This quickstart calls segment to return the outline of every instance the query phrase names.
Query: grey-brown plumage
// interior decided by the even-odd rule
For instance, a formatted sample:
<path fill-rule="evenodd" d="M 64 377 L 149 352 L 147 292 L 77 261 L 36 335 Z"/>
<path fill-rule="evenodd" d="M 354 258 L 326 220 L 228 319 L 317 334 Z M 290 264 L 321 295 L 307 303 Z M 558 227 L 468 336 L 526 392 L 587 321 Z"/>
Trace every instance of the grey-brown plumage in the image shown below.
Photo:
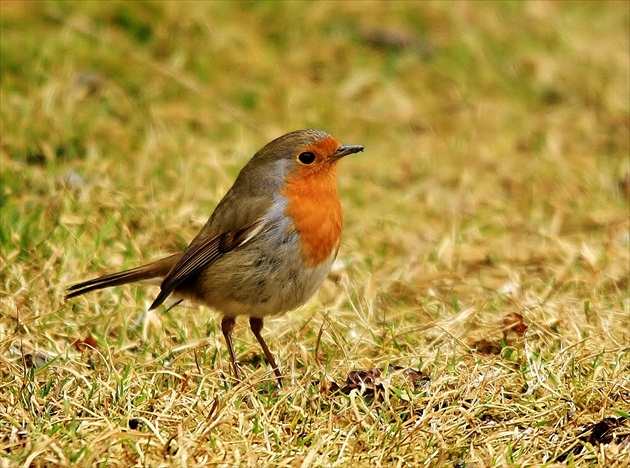
<path fill-rule="evenodd" d="M 94 290 L 133 282 L 161 279 L 160 292 L 148 310 L 155 309 L 170 296 L 209 306 L 223 315 L 222 328 L 237 379 L 239 374 L 231 339 L 231 334 L 236 315 L 250 316 L 250 326 L 281 384 L 281 374 L 261 334 L 264 316 L 284 313 L 301 305 L 319 288 L 329 271 L 337 252 L 341 230 L 341 214 L 336 185 L 336 165 L 343 156 L 364 150 L 362 146 L 340 146 L 339 142 L 326 133 L 318 130 L 300 130 L 283 136 L 269 143 L 253 156 L 207 222 L 185 251 L 137 268 L 97 278 L 69 287 L 68 299 Z"/>

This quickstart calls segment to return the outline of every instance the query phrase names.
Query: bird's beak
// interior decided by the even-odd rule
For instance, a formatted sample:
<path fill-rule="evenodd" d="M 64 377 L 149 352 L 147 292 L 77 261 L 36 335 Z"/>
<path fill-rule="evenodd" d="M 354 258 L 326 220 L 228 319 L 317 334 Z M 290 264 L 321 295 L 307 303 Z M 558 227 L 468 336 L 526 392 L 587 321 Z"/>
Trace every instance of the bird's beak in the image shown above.
<path fill-rule="evenodd" d="M 339 159 L 345 156 L 363 151 L 364 147 L 361 145 L 341 145 L 337 150 L 329 159 L 335 160 Z"/>

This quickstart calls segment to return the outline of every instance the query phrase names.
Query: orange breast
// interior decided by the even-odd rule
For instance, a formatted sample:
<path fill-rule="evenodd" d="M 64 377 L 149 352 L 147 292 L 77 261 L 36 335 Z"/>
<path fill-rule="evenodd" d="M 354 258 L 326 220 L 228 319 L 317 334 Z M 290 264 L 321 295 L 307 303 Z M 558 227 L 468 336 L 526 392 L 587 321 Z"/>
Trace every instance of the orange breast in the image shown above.
<path fill-rule="evenodd" d="M 332 253 L 336 256 L 339 245 L 342 229 L 343 219 L 337 188 L 337 161 L 325 164 L 320 170 L 314 171 L 304 168 L 286 180 L 286 186 L 282 193 L 290 200 L 285 214 L 292 218 L 295 227 L 300 234 L 302 256 L 307 266 L 316 266 L 329 258 Z"/>

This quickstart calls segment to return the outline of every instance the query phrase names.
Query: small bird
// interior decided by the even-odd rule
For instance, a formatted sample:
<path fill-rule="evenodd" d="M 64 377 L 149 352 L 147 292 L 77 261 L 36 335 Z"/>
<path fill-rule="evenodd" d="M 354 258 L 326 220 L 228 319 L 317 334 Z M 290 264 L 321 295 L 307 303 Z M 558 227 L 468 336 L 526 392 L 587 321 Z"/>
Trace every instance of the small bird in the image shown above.
<path fill-rule="evenodd" d="M 156 309 L 169 297 L 176 305 L 185 300 L 210 307 L 222 315 L 221 327 L 228 349 L 235 378 L 241 380 L 232 342 L 232 333 L 236 317 L 243 315 L 249 317 L 250 326 L 281 387 L 282 375 L 261 333 L 264 317 L 283 314 L 304 304 L 319 288 L 329 273 L 339 248 L 343 219 L 337 186 L 337 166 L 342 157 L 363 151 L 362 145 L 341 145 L 338 140 L 323 131 L 310 129 L 291 132 L 268 143 L 243 167 L 233 185 L 218 205 L 203 228 L 184 251 L 136 268 L 103 276 L 71 286 L 68 290 L 67 299 L 95 290 L 140 281 L 160 281 L 160 291 L 148 310 Z"/>

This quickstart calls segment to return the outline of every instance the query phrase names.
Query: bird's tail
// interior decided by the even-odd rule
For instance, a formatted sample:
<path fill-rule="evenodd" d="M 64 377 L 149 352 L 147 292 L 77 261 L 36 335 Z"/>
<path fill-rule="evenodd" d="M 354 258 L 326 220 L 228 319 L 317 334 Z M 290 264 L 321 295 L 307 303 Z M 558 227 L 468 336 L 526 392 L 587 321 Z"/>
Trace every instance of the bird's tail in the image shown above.
<path fill-rule="evenodd" d="M 167 275 L 170 270 L 178 261 L 183 254 L 179 253 L 156 261 L 152 263 L 131 269 L 99 277 L 80 283 L 74 285 L 68 288 L 66 298 L 68 299 L 96 290 L 125 284 L 130 283 L 155 279 L 159 280 Z"/>

